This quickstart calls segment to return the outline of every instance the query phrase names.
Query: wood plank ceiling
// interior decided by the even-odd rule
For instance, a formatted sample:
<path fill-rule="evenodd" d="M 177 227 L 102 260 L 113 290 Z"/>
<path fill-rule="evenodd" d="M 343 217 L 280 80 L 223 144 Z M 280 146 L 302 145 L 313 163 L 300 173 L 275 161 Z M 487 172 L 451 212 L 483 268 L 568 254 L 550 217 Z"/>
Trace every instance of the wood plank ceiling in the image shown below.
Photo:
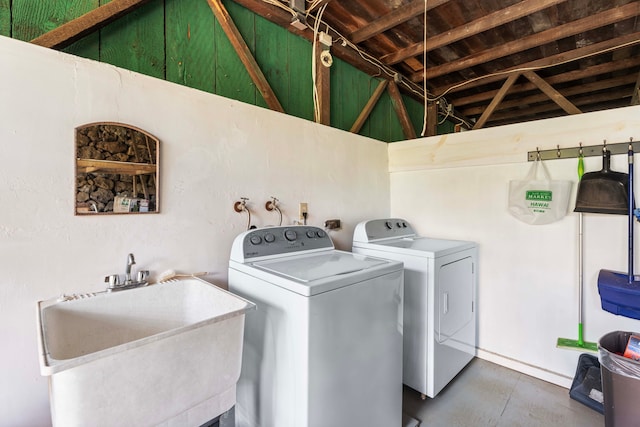
<path fill-rule="evenodd" d="M 378 75 L 396 83 L 405 92 L 423 101 L 426 92 L 428 102 L 437 105 L 439 121 L 446 117 L 469 128 L 479 128 L 627 106 L 638 103 L 638 77 L 640 70 L 640 0 L 306 0 L 234 0 L 240 4 L 293 32 L 313 40 L 315 21 L 320 20 L 317 31 L 328 33 L 332 39 L 331 53 L 372 75 Z"/>

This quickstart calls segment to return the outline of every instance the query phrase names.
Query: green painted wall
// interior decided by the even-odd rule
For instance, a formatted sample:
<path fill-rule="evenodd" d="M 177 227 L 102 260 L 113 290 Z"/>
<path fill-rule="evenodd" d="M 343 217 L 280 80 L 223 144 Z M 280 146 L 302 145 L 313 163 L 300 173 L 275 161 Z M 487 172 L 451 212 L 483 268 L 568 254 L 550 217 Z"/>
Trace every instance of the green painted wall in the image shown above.
<path fill-rule="evenodd" d="M 11 0 L 0 0 L 0 36 L 11 37 Z"/>
<path fill-rule="evenodd" d="M 137 10 L 66 48 L 65 52 L 107 63 L 183 85 L 267 108 L 266 104 L 245 69 L 205 0 L 153 0 Z M 313 121 L 311 62 L 312 49 L 310 43 L 244 8 L 233 1 L 227 0 L 224 4 L 253 54 L 287 114 Z M 102 0 L 0 0 L 0 35 L 28 41 L 109 1 Z M 350 128 L 380 81 L 369 76 L 339 59 L 335 59 L 331 71 L 331 126 L 345 130 Z M 391 142 L 405 139 L 388 94 L 384 93 L 360 133 L 379 140 Z M 423 105 L 408 96 L 402 96 L 418 136 L 422 128 Z"/>

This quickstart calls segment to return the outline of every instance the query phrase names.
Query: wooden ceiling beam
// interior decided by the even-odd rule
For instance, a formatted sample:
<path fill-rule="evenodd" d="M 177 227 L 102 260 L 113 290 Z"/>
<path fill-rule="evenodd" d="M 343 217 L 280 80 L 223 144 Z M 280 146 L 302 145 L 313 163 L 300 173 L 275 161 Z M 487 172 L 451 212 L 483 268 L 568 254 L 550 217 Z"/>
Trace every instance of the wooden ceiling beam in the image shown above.
<path fill-rule="evenodd" d="M 509 90 L 513 85 L 520 75 L 515 73 L 508 77 L 496 96 L 494 98 L 489 105 L 484 111 L 478 121 L 474 124 L 473 129 L 479 129 L 483 127 L 489 118 L 506 95 Z"/>
<path fill-rule="evenodd" d="M 50 31 L 32 40 L 31 43 L 41 46 L 54 49 L 62 49 L 72 44 L 76 41 L 101 28 L 136 9 L 151 0 L 115 0 L 97 8 Z"/>
<path fill-rule="evenodd" d="M 226 9 L 220 0 L 207 0 L 209 5 L 240 59 L 247 70 L 251 78 L 271 110 L 285 113 L 283 108 L 269 84 L 243 38 Z"/>
<path fill-rule="evenodd" d="M 553 101 L 560 106 L 563 110 L 569 114 L 579 114 L 583 112 L 573 104 L 565 97 L 555 89 L 537 74 L 532 71 L 524 71 L 522 74 L 530 81 L 533 83 L 545 94 Z"/>
<path fill-rule="evenodd" d="M 628 86 L 635 82 L 635 76 L 631 75 L 627 75 L 604 80 L 595 81 L 590 83 L 577 85 L 562 89 L 562 94 L 566 97 L 572 96 L 577 96 L 598 91 L 618 88 L 622 86 Z M 544 94 L 536 93 L 537 94 L 512 99 L 502 102 L 497 110 L 520 107 L 527 105 L 540 103 L 548 101 L 548 97 Z M 461 108 L 456 105 L 459 111 L 465 115 L 474 116 L 482 114 L 485 107 L 481 106 L 477 106 L 465 108 Z M 514 96 L 516 87 L 515 85 L 509 93 Z M 535 86 L 531 82 L 531 86 Z"/>
<path fill-rule="evenodd" d="M 537 120 L 541 114 L 547 117 L 557 116 L 557 114 L 548 114 L 552 111 L 561 109 L 556 103 L 548 102 L 547 104 L 521 109 L 516 109 L 494 114 L 488 122 L 502 122 L 506 121 L 514 123 L 523 121 L 524 118 L 530 118 L 527 120 Z M 626 99 L 632 97 L 629 90 L 619 90 L 611 91 L 605 94 L 593 94 L 578 98 L 573 101 L 574 105 L 582 107 L 585 106 L 584 110 L 588 110 L 588 106 L 617 99 Z"/>
<path fill-rule="evenodd" d="M 632 95 L 631 90 L 622 88 L 624 89 L 620 89 L 609 91 L 606 93 L 593 93 L 577 98 L 575 98 L 573 103 L 578 106 L 587 106 L 591 104 L 595 104 L 617 99 L 630 99 Z"/>
<path fill-rule="evenodd" d="M 627 75 L 604 80 L 595 81 L 590 83 L 577 85 L 567 88 L 563 88 L 562 93 L 565 97 L 576 96 L 599 91 L 618 88 L 622 86 L 628 86 L 636 81 L 636 76 L 632 75 Z M 496 110 L 501 110 L 520 107 L 528 105 L 546 102 L 549 98 L 544 94 L 537 93 L 534 95 L 520 97 L 502 102 Z M 462 108 L 455 104 L 458 111 L 467 116 L 474 116 L 481 115 L 486 107 L 482 106 L 477 106 L 466 108 Z M 510 92 L 511 96 L 516 93 L 516 88 L 524 85 L 513 86 Z M 531 82 L 529 86 L 536 87 Z M 550 83 L 549 79 L 546 81 Z"/>
<path fill-rule="evenodd" d="M 560 83 L 565 83 L 583 79 L 630 68 L 635 68 L 640 66 L 640 57 L 634 57 L 607 63 L 600 64 L 589 67 L 585 69 L 575 70 L 568 72 L 547 77 L 546 81 L 550 84 L 554 85 Z M 466 105 L 473 104 L 489 100 L 493 98 L 498 90 L 493 90 L 460 98 L 456 98 L 452 101 L 456 107 L 460 108 Z M 514 94 L 529 91 L 536 88 L 533 83 L 527 82 L 526 83 L 515 85 L 509 93 Z M 579 88 L 590 87 L 591 84 L 581 84 Z M 570 95 L 566 90 L 565 93 Z"/>
<path fill-rule="evenodd" d="M 349 34 L 347 38 L 354 43 L 360 43 L 385 31 L 424 13 L 426 6 L 427 11 L 446 3 L 451 0 L 431 0 L 427 2 L 424 0 L 414 0 L 410 3 L 397 8 L 385 15 L 375 20 L 363 27 L 356 30 Z"/>
<path fill-rule="evenodd" d="M 428 37 L 426 45 L 423 41 L 419 42 L 390 54 L 385 55 L 380 58 L 382 62 L 388 65 L 392 65 L 403 61 L 408 58 L 423 54 L 425 50 L 428 52 L 491 29 L 500 26 L 562 2 L 567 0 L 524 0 L 509 7 L 502 9 L 463 25 L 443 33 Z"/>
<path fill-rule="evenodd" d="M 449 88 L 442 87 L 433 89 L 434 94 L 438 95 L 446 92 L 451 93 L 485 85 L 489 83 L 504 79 L 504 74 L 515 72 L 520 69 L 529 68 L 535 69 L 538 68 L 552 67 L 556 64 L 569 62 L 584 58 L 585 56 L 594 55 L 606 50 L 615 49 L 622 45 L 640 44 L 640 31 L 629 34 L 560 53 L 536 60 L 514 66 L 501 71 L 499 75 L 495 73 L 454 88 L 457 84 L 453 84 Z"/>
<path fill-rule="evenodd" d="M 457 71 L 473 67 L 500 58 L 553 42 L 557 40 L 599 28 L 631 18 L 638 14 L 638 3 L 630 3 L 623 6 L 612 8 L 595 15 L 552 28 L 511 42 L 464 57 L 459 60 L 447 63 L 440 66 L 431 67 L 426 70 L 426 78 L 430 79 Z M 424 77 L 424 70 L 410 76 L 413 81 L 421 81 Z"/>

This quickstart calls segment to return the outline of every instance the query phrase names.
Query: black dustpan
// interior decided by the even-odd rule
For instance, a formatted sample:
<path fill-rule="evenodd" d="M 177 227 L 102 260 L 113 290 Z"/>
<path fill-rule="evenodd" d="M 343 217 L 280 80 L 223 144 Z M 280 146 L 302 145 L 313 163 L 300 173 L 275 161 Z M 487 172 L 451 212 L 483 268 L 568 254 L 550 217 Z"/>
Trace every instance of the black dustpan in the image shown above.
<path fill-rule="evenodd" d="M 576 200 L 575 212 L 628 215 L 628 202 L 629 198 L 628 189 L 628 174 L 610 170 L 610 152 L 605 148 L 603 151 L 603 163 L 602 170 L 597 172 L 591 172 L 584 174 L 579 183 Z"/>

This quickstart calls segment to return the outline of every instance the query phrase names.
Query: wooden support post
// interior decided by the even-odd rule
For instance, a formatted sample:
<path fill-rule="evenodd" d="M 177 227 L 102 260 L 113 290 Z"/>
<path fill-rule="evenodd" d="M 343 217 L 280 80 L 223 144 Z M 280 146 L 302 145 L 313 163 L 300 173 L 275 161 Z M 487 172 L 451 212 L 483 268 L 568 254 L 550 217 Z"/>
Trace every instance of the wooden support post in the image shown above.
<path fill-rule="evenodd" d="M 631 106 L 640 104 L 640 73 L 639 73 L 635 84 L 631 102 L 630 103 Z"/>
<path fill-rule="evenodd" d="M 97 30 L 143 5 L 150 0 L 115 0 L 97 8 L 50 31 L 32 40 L 31 43 L 41 46 L 54 49 L 62 49 L 70 45 L 76 41 Z"/>
<path fill-rule="evenodd" d="M 428 102 L 427 106 L 426 125 L 425 132 L 427 133 L 422 136 L 433 136 L 437 135 L 438 113 L 438 104 L 435 102 Z"/>
<path fill-rule="evenodd" d="M 579 114 L 583 112 L 579 109 L 565 97 L 556 90 L 543 79 L 534 72 L 532 71 L 526 71 L 522 74 L 535 85 L 566 112 L 569 114 Z"/>
<path fill-rule="evenodd" d="M 254 83 L 260 92 L 270 109 L 284 113 L 284 110 L 273 91 L 248 47 L 234 23 L 228 12 L 220 0 L 207 0 L 209 5 L 221 26 L 248 72 Z"/>
<path fill-rule="evenodd" d="M 414 129 L 406 109 L 399 90 L 395 82 L 393 81 L 389 81 L 388 89 L 392 102 L 392 103 L 402 127 L 403 133 L 406 139 L 414 139 L 417 137 Z"/>
<path fill-rule="evenodd" d="M 501 88 L 493 99 L 489 105 L 484 111 L 481 116 L 478 120 L 473 127 L 474 130 L 482 128 L 487 121 L 490 116 L 516 81 L 520 75 L 519 73 L 514 73 L 509 76 Z"/>
<path fill-rule="evenodd" d="M 349 132 L 355 133 L 359 133 L 359 132 L 369 116 L 386 88 L 387 88 L 388 82 L 387 80 L 382 80 L 379 84 L 365 106 L 352 126 Z"/>
<path fill-rule="evenodd" d="M 326 125 L 330 125 L 330 67 L 325 65 L 324 64 L 321 55 L 325 52 L 329 52 L 324 44 L 316 40 L 315 42 L 315 76 L 316 80 L 315 84 L 316 98 L 315 108 L 317 108 L 315 114 L 316 122 Z"/>

